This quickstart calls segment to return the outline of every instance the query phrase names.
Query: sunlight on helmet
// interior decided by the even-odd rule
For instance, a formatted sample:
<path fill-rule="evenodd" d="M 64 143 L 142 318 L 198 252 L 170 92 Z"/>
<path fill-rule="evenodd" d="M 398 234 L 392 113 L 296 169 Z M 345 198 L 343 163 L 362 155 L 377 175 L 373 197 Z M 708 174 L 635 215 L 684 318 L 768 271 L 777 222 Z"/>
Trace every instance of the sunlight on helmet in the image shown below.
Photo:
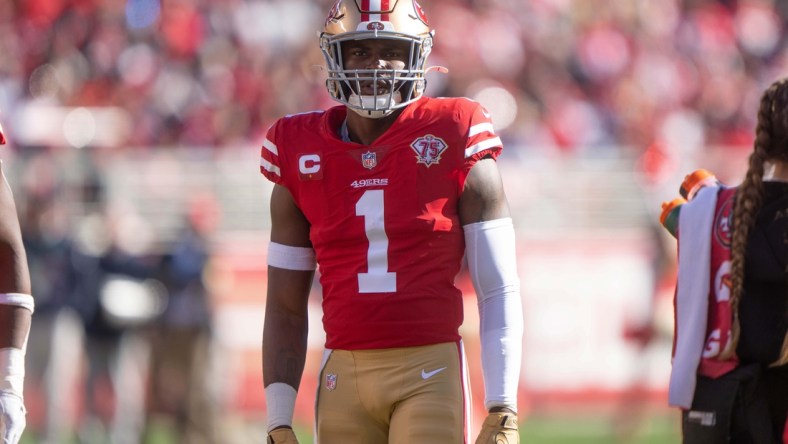
<path fill-rule="evenodd" d="M 364 117 L 381 118 L 419 99 L 426 88 L 425 65 L 432 48 L 433 35 L 424 12 L 415 0 L 397 0 L 386 10 L 382 9 L 384 2 L 374 0 L 369 2 L 337 0 L 326 17 L 324 29 L 320 36 L 320 47 L 325 58 L 327 75 L 326 86 L 331 97 Z M 342 53 L 342 43 L 367 39 L 386 39 L 409 43 L 410 51 L 404 69 L 345 69 Z M 376 88 L 372 94 L 361 94 L 361 85 L 365 83 L 375 84 L 390 82 L 394 86 L 380 91 Z"/>

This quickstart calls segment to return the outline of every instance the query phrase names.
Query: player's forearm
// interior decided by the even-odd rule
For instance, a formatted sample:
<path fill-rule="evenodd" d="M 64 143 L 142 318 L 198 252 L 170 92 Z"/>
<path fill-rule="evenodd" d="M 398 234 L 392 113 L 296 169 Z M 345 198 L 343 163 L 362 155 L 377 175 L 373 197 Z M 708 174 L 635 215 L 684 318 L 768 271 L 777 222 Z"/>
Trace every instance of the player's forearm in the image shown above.
<path fill-rule="evenodd" d="M 285 383 L 297 390 L 299 386 L 305 363 L 307 346 L 308 321 L 306 316 L 299 316 L 282 312 L 276 309 L 267 309 L 263 337 L 263 366 L 264 386 L 277 382 Z"/>
<path fill-rule="evenodd" d="M 0 304 L 0 349 L 9 347 L 19 349 L 23 349 L 25 345 L 30 327 L 31 317 L 31 313 L 28 309 L 18 306 Z"/>
<path fill-rule="evenodd" d="M 11 239 L 5 234 L 0 226 L 0 293 L 16 293 L 31 294 L 31 286 L 26 256 L 21 238 Z"/>
<path fill-rule="evenodd" d="M 308 302 L 314 271 L 294 270 L 269 265 L 268 272 L 268 282 L 263 337 L 263 364 L 264 382 L 266 386 L 275 382 L 287 383 L 297 390 L 304 367 L 307 347 L 308 323 Z M 273 259 L 269 257 L 269 262 Z"/>
<path fill-rule="evenodd" d="M 274 303 L 267 306 L 264 330 L 263 347 L 263 367 L 264 381 L 267 409 L 267 428 L 268 434 L 278 428 L 292 426 L 295 403 L 299 386 L 305 363 L 308 326 L 308 320 L 306 314 L 300 315 L 285 311 Z"/>

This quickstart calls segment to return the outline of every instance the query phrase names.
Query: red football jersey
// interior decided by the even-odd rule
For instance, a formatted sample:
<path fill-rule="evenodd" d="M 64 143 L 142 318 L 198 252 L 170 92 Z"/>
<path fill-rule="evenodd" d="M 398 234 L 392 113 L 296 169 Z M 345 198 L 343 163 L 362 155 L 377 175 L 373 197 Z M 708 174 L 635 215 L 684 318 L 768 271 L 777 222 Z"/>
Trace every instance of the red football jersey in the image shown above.
<path fill-rule="evenodd" d="M 323 293 L 323 323 L 329 349 L 368 349 L 423 345 L 459 340 L 458 330 L 463 318 L 461 292 L 453 285 L 464 255 L 464 234 L 459 222 L 458 201 L 471 167 L 485 155 L 497 157 L 502 148 L 487 112 L 480 104 L 468 99 L 424 97 L 405 108 L 390 129 L 369 146 L 343 141 L 338 133 L 348 110 L 341 105 L 324 111 L 287 116 L 277 121 L 269 130 L 261 151 L 261 171 L 268 179 L 287 188 L 311 225 L 310 238 L 316 254 Z"/>

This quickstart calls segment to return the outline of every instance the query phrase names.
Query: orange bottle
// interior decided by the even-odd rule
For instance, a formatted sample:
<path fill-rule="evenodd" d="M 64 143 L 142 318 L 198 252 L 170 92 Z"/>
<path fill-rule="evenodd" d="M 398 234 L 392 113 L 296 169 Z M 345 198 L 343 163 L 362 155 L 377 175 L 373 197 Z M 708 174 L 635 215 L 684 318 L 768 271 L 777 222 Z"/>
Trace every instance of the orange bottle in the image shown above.
<path fill-rule="evenodd" d="M 662 209 L 660 217 L 660 222 L 668 231 L 673 237 L 677 237 L 680 209 L 683 204 L 687 203 L 687 200 L 682 197 L 666 202 L 662 202 Z"/>
<path fill-rule="evenodd" d="M 675 238 L 677 235 L 680 210 L 682 205 L 693 199 L 699 190 L 706 186 L 717 186 L 721 184 L 714 174 L 704 169 L 698 169 L 687 175 L 681 185 L 679 190 L 681 197 L 662 203 L 662 209 L 660 217 L 660 222 Z"/>
<path fill-rule="evenodd" d="M 704 169 L 698 169 L 687 175 L 681 185 L 679 190 L 682 197 L 684 197 L 687 201 L 691 200 L 700 189 L 706 186 L 713 185 L 719 185 L 719 182 L 714 174 Z"/>

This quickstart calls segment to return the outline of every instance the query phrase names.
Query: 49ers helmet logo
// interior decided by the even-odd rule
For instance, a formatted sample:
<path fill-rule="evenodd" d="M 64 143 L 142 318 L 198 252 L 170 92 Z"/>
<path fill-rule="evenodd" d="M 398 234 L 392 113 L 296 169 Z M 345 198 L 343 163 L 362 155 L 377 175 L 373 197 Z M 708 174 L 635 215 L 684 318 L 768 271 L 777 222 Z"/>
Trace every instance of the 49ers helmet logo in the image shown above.
<path fill-rule="evenodd" d="M 414 0 L 413 3 L 415 11 L 417 14 L 419 18 L 425 25 L 429 25 L 429 23 L 425 13 L 424 12 L 422 8 L 417 1 Z"/>
<path fill-rule="evenodd" d="M 337 22 L 341 20 L 345 15 L 344 11 L 342 7 L 342 0 L 337 0 L 329 11 L 327 16 L 325 20 L 325 26 L 332 22 Z"/>
<path fill-rule="evenodd" d="M 429 167 L 433 164 L 439 163 L 442 153 L 447 149 L 448 145 L 442 139 L 430 134 L 415 139 L 410 145 L 416 154 L 417 163 L 421 163 Z"/>

